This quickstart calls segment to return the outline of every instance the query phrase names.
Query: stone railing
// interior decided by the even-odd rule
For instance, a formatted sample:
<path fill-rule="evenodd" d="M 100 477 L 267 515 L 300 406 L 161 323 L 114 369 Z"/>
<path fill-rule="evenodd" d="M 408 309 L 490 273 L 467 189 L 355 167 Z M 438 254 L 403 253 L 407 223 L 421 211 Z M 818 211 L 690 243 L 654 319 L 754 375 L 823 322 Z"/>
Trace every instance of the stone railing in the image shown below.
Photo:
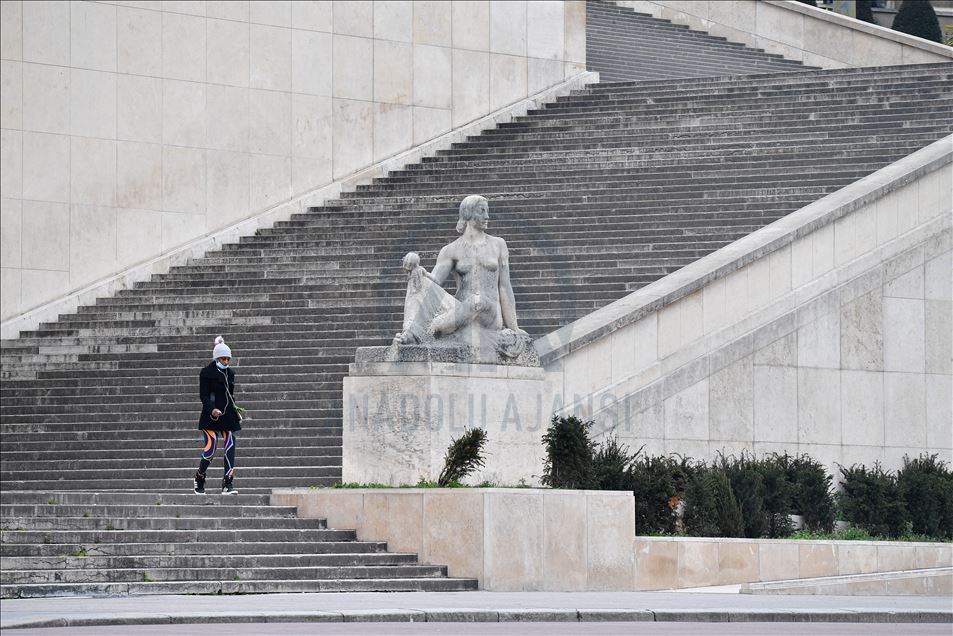
<path fill-rule="evenodd" d="M 945 543 L 867 541 L 827 541 L 669 537 L 637 537 L 634 544 L 636 577 L 635 589 L 648 591 L 802 579 L 929 569 L 953 566 L 953 544 Z"/>
<path fill-rule="evenodd" d="M 851 18 L 791 0 L 745 0 L 729 2 L 682 1 L 670 0 L 620 0 L 615 3 L 626 7 L 721 37 L 810 65 L 829 69 L 833 68 L 947 62 L 953 60 L 953 48 Z"/>
<path fill-rule="evenodd" d="M 951 345 L 950 250 L 953 137 L 947 137 L 691 264 L 535 342 L 555 393 L 562 394 L 565 410 L 596 419 L 597 428 L 649 453 L 677 452 L 702 459 L 718 451 L 807 452 L 836 471 L 836 464 L 880 460 L 895 468 L 905 453 L 936 452 L 950 458 Z"/>

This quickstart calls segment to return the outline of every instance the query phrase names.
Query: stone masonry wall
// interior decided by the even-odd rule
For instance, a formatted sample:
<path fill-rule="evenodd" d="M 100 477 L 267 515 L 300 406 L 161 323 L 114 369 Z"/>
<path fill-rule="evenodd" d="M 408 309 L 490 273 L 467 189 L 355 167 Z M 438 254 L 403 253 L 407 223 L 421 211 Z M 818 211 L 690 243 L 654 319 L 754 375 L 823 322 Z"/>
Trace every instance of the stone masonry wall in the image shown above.
<path fill-rule="evenodd" d="M 2 1 L 0 154 L 2 174 L 1 318 L 6 319 L 133 266 L 440 135 L 582 72 L 585 65 L 585 2 L 472 1 L 52 2 Z"/>
<path fill-rule="evenodd" d="M 720 37 L 822 68 L 833 68 L 946 62 L 953 59 L 953 50 L 948 47 L 793 1 L 753 0 L 617 0 L 616 4 Z"/>
<path fill-rule="evenodd" d="M 950 163 L 940 163 L 918 176 L 906 171 L 885 194 L 864 194 L 865 183 L 853 184 L 859 205 L 839 218 L 816 216 L 805 234 L 774 250 L 767 249 L 727 275 L 714 275 L 690 293 L 621 328 L 576 347 L 547 366 L 554 384 L 561 386 L 566 409 L 595 419 L 598 433 L 617 435 L 623 442 L 652 454 L 675 452 L 705 459 L 720 451 L 808 453 L 830 466 L 881 461 L 890 469 L 900 466 L 902 455 L 936 451 L 945 461 L 953 461 L 953 416 L 951 250 L 953 211 Z M 778 224 L 795 223 L 803 210 L 760 231 L 784 236 Z M 885 169 L 882 173 L 923 153 L 942 152 L 946 139 Z M 741 263 L 746 241 L 758 242 L 758 232 L 733 246 Z M 647 298 L 664 294 L 648 287 L 644 291 Z M 884 182 L 878 173 L 866 179 L 875 184 Z"/>

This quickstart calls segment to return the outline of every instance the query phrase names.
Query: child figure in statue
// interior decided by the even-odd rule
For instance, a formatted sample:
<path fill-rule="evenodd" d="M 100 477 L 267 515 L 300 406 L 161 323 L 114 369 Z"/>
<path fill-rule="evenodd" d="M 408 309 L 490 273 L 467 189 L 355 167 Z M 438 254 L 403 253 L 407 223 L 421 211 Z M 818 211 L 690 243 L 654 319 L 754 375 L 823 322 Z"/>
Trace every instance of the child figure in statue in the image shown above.
<path fill-rule="evenodd" d="M 419 256 L 412 252 L 404 257 L 402 265 L 409 273 L 403 328 L 394 338 L 394 345 L 418 344 L 426 346 L 467 345 L 476 357 L 472 362 L 494 362 L 498 357 L 515 358 L 531 345 L 530 337 L 518 327 L 514 296 L 510 280 L 508 250 L 504 239 L 486 234 L 489 219 L 487 199 L 478 195 L 469 195 L 461 202 L 457 228 L 460 237 L 440 250 L 435 266 L 430 274 L 421 266 Z M 456 280 L 458 292 L 453 297 L 443 289 L 442 284 L 452 272 Z"/>

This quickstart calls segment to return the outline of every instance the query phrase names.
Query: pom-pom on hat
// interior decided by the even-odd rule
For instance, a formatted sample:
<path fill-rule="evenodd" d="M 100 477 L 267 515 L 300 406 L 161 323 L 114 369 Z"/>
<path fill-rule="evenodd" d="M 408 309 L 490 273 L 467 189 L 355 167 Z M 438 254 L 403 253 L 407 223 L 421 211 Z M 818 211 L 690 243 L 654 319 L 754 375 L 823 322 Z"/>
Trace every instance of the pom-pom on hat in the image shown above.
<path fill-rule="evenodd" d="M 212 358 L 216 360 L 222 357 L 226 357 L 231 358 L 231 349 L 226 345 L 222 336 L 218 336 L 215 340 L 215 345 L 212 354 Z"/>

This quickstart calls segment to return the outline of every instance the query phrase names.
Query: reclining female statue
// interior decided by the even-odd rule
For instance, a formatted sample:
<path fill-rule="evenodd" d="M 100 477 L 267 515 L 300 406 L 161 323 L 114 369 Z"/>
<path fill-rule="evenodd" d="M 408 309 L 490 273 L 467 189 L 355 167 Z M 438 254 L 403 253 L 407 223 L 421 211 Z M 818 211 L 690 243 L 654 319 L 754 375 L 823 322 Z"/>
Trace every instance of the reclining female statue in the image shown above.
<path fill-rule="evenodd" d="M 510 280 L 508 250 L 504 239 L 485 234 L 489 218 L 487 201 L 483 196 L 471 195 L 462 200 L 456 229 L 462 236 L 440 250 L 435 266 L 429 274 L 421 265 L 418 254 L 411 252 L 404 257 L 402 265 L 409 273 L 408 289 L 405 301 L 403 330 L 394 337 L 394 345 L 453 346 L 469 346 L 471 362 L 499 362 L 518 357 L 532 347 L 531 338 L 518 327 L 514 296 Z M 456 280 L 457 292 L 453 297 L 441 287 L 452 272 Z"/>

